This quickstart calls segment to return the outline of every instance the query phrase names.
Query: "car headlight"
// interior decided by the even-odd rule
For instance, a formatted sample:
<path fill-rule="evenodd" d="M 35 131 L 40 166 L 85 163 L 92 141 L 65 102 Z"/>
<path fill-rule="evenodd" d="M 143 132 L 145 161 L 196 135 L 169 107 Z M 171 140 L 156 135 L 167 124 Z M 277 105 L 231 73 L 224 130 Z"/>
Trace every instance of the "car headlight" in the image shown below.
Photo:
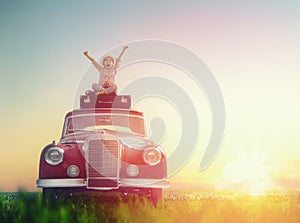
<path fill-rule="evenodd" d="M 155 165 L 159 163 L 161 161 L 162 155 L 161 151 L 157 148 L 156 147 L 153 147 L 149 148 L 145 150 L 144 149 L 143 157 L 145 162 L 150 165 Z"/>
<path fill-rule="evenodd" d="M 67 169 L 67 175 L 70 177 L 77 177 L 79 175 L 80 171 L 78 167 L 79 166 L 74 165 L 70 165 Z"/>
<path fill-rule="evenodd" d="M 45 160 L 48 164 L 52 165 L 56 165 L 60 164 L 63 160 L 64 150 L 58 147 L 51 147 L 46 151 L 45 156 Z"/>
<path fill-rule="evenodd" d="M 134 177 L 138 175 L 139 173 L 139 167 L 133 164 L 129 164 L 131 165 L 128 165 L 126 171 L 128 176 Z"/>

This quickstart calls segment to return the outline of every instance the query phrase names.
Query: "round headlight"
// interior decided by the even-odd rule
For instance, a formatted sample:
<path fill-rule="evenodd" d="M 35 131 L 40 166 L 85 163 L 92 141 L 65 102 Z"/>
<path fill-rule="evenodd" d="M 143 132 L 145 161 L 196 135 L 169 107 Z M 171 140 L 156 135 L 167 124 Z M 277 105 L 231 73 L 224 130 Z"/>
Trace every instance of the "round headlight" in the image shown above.
<path fill-rule="evenodd" d="M 161 161 L 162 155 L 161 151 L 157 148 L 156 147 L 153 147 L 149 148 L 145 150 L 144 149 L 143 157 L 145 162 L 150 165 L 155 165 L 159 163 Z"/>
<path fill-rule="evenodd" d="M 63 160 L 63 158 L 64 150 L 58 147 L 51 147 L 46 151 L 45 155 L 45 159 L 48 164 L 52 165 L 56 165 L 60 164 Z"/>
<path fill-rule="evenodd" d="M 80 171 L 79 170 L 78 166 L 74 165 L 70 165 L 67 169 L 67 175 L 70 177 L 76 177 L 78 176 Z"/>
<path fill-rule="evenodd" d="M 138 175 L 139 174 L 139 170 L 138 166 L 134 165 L 135 164 L 131 164 L 129 165 L 128 165 L 126 170 L 127 174 L 128 175 L 132 177 L 134 177 Z"/>

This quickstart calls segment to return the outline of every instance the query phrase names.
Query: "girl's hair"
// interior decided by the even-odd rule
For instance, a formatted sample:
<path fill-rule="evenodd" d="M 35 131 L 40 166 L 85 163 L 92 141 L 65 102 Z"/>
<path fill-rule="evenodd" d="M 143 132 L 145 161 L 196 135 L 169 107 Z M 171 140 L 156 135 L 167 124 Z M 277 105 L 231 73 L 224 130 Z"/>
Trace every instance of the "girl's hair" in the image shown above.
<path fill-rule="evenodd" d="M 114 61 L 112 62 L 115 63 L 115 58 L 113 56 L 109 55 L 104 55 L 106 56 L 103 56 L 101 60 L 101 64 L 104 65 L 104 61 L 106 58 L 110 58 Z"/>

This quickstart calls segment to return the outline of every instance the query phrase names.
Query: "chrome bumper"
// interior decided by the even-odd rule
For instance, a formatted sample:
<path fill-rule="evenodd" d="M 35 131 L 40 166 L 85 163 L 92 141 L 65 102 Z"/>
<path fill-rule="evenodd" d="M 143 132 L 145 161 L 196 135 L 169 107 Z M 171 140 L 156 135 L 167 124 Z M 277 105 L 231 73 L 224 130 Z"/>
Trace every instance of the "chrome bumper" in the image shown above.
<path fill-rule="evenodd" d="M 167 179 L 138 179 L 126 178 L 124 179 L 120 179 L 118 182 L 119 187 L 133 187 L 152 188 L 168 188 L 169 186 L 169 180 Z M 43 188 L 62 187 L 87 187 L 87 183 L 86 179 L 38 179 L 36 182 L 36 186 L 39 188 Z M 110 189 L 108 188 L 102 188 L 105 189 Z"/>

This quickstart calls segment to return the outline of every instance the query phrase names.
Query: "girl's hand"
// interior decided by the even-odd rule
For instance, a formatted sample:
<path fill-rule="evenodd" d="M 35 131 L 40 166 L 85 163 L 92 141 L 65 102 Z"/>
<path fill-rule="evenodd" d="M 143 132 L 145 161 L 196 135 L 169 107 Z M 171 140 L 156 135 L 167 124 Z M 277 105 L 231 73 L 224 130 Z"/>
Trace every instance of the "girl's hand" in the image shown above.
<path fill-rule="evenodd" d="M 128 46 L 124 46 L 123 48 L 124 50 L 128 49 Z"/>
<path fill-rule="evenodd" d="M 85 56 L 88 55 L 88 51 L 84 51 L 84 53 L 83 53 Z"/>

